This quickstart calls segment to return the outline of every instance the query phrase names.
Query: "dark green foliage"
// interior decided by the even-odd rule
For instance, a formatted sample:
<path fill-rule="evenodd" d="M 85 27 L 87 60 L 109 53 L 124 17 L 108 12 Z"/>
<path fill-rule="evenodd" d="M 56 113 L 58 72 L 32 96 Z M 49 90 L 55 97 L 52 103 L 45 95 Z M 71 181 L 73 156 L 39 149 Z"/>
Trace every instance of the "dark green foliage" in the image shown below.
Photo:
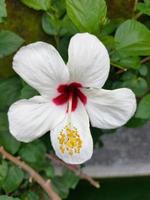
<path fill-rule="evenodd" d="M 8 193 L 12 192 L 17 189 L 23 180 L 24 176 L 24 175 L 23 171 L 19 168 L 15 166 L 11 166 L 8 170 L 8 172 L 5 180 L 3 184 L 2 183 L 2 187 L 6 193 Z"/>
<path fill-rule="evenodd" d="M 137 110 L 136 117 L 143 119 L 150 119 L 150 94 L 146 95 L 141 99 L 141 100 L 139 104 L 139 106 Z"/>
<path fill-rule="evenodd" d="M 24 200 L 40 200 L 39 196 L 35 193 L 31 191 L 27 192 L 27 193 L 22 195 L 21 199 Z"/>
<path fill-rule="evenodd" d="M 1 197 L 0 195 L 0 200 L 19 200 L 21 199 L 10 197 L 11 196 L 2 195 Z"/>
<path fill-rule="evenodd" d="M 19 154 L 22 159 L 28 163 L 33 167 L 38 170 L 40 170 L 44 168 L 46 163 L 45 162 L 46 149 L 45 145 L 40 141 L 38 140 L 31 143 L 25 144 L 24 143 L 21 147 L 19 151 Z"/>
<path fill-rule="evenodd" d="M 66 198 L 67 197 L 69 193 L 69 189 L 74 189 L 76 186 L 79 180 L 79 176 L 78 178 L 73 172 L 66 170 L 65 170 L 62 177 L 55 177 L 52 179 L 52 183 L 55 190 L 56 191 L 57 191 L 62 198 Z"/>
<path fill-rule="evenodd" d="M 5 30 L 1 30 L 0 33 L 0 58 L 4 57 L 5 56 L 9 55 L 13 53 L 22 45 L 24 41 L 21 37 L 14 33 L 10 31 Z"/>
<path fill-rule="evenodd" d="M 136 178 L 124 178 L 104 179 L 100 179 L 101 185 L 102 187 L 98 190 L 91 187 L 86 182 L 82 181 L 80 183 L 75 191 L 72 191 L 68 198 L 68 200 L 84 200 L 82 199 L 91 200 L 149 200 L 150 198 L 150 178 L 148 177 L 140 177 Z"/>
<path fill-rule="evenodd" d="M 17 157 L 20 156 L 22 160 L 32 167 L 46 179 L 51 179 L 54 189 L 59 193 L 62 198 L 67 198 L 70 189 L 74 189 L 78 183 L 79 177 L 67 170 L 63 171 L 62 176 L 57 176 L 54 167 L 51 162 L 47 159 L 46 155 L 51 150 L 49 134 L 37 140 L 27 144 L 18 142 L 10 134 L 8 124 L 7 113 L 10 105 L 20 99 L 27 99 L 39 94 L 36 90 L 31 87 L 21 80 L 12 70 L 12 59 L 14 54 L 23 43 L 27 44 L 31 42 L 40 41 L 46 41 L 56 46 L 66 63 L 68 58 L 68 46 L 71 36 L 78 32 L 89 32 L 95 34 L 104 44 L 107 48 L 109 52 L 111 63 L 111 70 L 109 78 L 105 86 L 108 89 L 114 89 L 124 87 L 132 88 L 137 98 L 138 109 L 135 115 L 125 126 L 134 128 L 142 126 L 150 120 L 150 59 L 146 57 L 150 56 L 150 21 L 148 17 L 150 14 L 150 0 L 141 1 L 136 5 L 134 5 L 135 1 L 126 1 L 120 0 L 116 1 L 94 0 L 19 0 L 8 1 L 0 0 L 0 94 L 0 146 L 2 146 L 10 153 Z M 34 182 L 29 182 L 29 175 L 9 161 L 5 160 L 0 154 L 0 200 L 49 200 L 44 191 Z M 103 145 L 101 141 L 101 135 L 106 134 L 106 131 L 95 128 L 91 128 L 95 147 L 99 148 Z M 109 131 L 110 134 L 115 133 L 115 131 Z M 125 196 L 124 199 L 129 198 Z"/>
<path fill-rule="evenodd" d="M 0 165 L 0 188 L 2 186 L 6 178 L 8 171 L 8 165 L 6 161 L 2 161 L 2 163 Z"/>
<path fill-rule="evenodd" d="M 17 100 L 19 99 L 21 87 L 21 83 L 20 79 L 19 79 L 16 77 L 10 77 L 12 78 L 4 79 L 0 79 L 0 95 L 1 93 L 0 98 L 0 111 L 4 111 L 2 110 L 6 109 L 13 103 Z"/>
<path fill-rule="evenodd" d="M 30 86 L 25 83 L 24 83 L 22 88 L 21 91 L 20 98 L 23 99 L 28 99 L 34 96 L 38 95 L 38 92 Z"/>
<path fill-rule="evenodd" d="M 8 125 L 7 114 L 3 112 L 4 113 L 0 113 L 0 146 L 2 146 L 11 153 L 14 154 L 17 152 L 20 146 L 20 142 L 16 141 L 14 137 L 13 138 L 11 134 L 10 136 Z"/>

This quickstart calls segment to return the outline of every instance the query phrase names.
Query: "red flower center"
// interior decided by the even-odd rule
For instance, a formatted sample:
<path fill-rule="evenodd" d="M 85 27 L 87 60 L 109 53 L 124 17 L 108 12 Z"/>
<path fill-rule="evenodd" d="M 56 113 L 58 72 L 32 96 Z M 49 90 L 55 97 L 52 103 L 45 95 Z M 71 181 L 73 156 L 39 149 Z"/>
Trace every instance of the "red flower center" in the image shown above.
<path fill-rule="evenodd" d="M 81 90 L 82 86 L 81 84 L 76 82 L 73 82 L 69 84 L 62 84 L 58 86 L 57 90 L 60 94 L 57 97 L 53 98 L 53 102 L 57 105 L 62 105 L 66 103 L 70 100 L 72 101 L 72 110 L 70 111 L 75 111 L 75 108 L 76 110 L 78 103 L 79 98 L 84 105 L 85 105 L 87 101 L 87 97 L 85 96 Z"/>

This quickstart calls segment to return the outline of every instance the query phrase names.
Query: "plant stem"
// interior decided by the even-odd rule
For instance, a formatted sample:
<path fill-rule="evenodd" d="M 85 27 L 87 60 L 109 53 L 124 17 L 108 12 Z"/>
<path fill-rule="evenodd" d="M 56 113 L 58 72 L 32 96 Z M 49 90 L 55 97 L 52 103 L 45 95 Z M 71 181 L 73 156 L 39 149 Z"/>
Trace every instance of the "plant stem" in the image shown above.
<path fill-rule="evenodd" d="M 15 157 L 9 153 L 1 146 L 0 149 L 0 155 L 1 153 L 4 157 L 5 158 L 13 163 L 18 166 L 29 174 L 33 180 L 34 179 L 41 187 L 46 193 L 47 191 L 47 193 L 51 200 L 61 200 L 61 199 L 58 194 L 54 191 L 51 185 L 50 180 L 47 180 L 47 181 L 43 179 L 44 178 L 39 175 L 41 174 L 39 174 L 32 168 L 23 161 L 22 161 L 19 159 Z"/>
<path fill-rule="evenodd" d="M 54 37 L 56 44 L 57 49 L 59 46 L 59 36 L 58 35 L 54 35 Z"/>
<path fill-rule="evenodd" d="M 82 179 L 86 180 L 92 185 L 97 188 L 100 188 L 100 186 L 99 182 L 96 181 L 91 177 L 84 173 L 80 171 L 80 167 L 77 165 L 71 165 L 67 164 L 59 159 L 53 154 L 51 153 L 52 154 L 47 154 L 46 157 L 50 159 L 56 164 L 57 164 L 61 165 L 65 167 L 71 171 L 72 171 L 78 176 Z"/>
<path fill-rule="evenodd" d="M 136 10 L 137 4 L 138 4 L 138 0 L 136 0 L 134 1 L 133 12 L 137 11 Z"/>
<path fill-rule="evenodd" d="M 150 61 L 150 56 L 146 57 L 145 58 L 141 60 L 141 64 L 146 63 L 144 62 Z"/>
<path fill-rule="evenodd" d="M 125 71 L 128 69 L 124 68 L 121 66 L 115 63 L 111 62 L 110 64 L 114 67 L 116 67 Z"/>
<path fill-rule="evenodd" d="M 134 16 L 134 20 L 135 18 L 136 20 L 143 15 L 142 14 L 140 11 L 139 13 L 138 13 Z"/>

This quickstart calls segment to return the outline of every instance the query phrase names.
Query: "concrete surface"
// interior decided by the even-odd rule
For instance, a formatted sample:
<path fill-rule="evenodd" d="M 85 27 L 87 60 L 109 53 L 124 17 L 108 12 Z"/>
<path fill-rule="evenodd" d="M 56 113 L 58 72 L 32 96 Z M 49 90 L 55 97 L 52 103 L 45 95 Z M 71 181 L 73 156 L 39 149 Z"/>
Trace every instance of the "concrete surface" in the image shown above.
<path fill-rule="evenodd" d="M 104 144 L 104 146 L 100 149 L 96 149 L 94 152 L 92 159 L 88 162 L 87 162 L 86 166 L 83 170 L 90 175 L 94 177 L 109 177 L 132 176 L 141 176 L 150 175 L 150 124 L 146 124 L 144 127 L 140 128 L 133 129 L 125 128 L 120 128 L 116 133 L 112 134 L 106 134 L 102 136 L 102 140 Z"/>

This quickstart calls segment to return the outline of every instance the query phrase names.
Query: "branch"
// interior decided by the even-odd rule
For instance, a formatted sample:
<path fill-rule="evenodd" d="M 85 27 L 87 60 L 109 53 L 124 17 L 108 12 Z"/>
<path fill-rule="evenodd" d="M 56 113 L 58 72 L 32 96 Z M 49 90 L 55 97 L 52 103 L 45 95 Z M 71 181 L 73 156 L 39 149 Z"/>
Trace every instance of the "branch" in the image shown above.
<path fill-rule="evenodd" d="M 59 159 L 53 154 L 46 154 L 46 157 L 50 159 L 56 164 L 57 164 L 61 165 L 65 167 L 71 171 L 72 171 L 78 176 L 82 179 L 86 180 L 92 185 L 97 188 L 100 188 L 100 186 L 99 182 L 96 181 L 91 177 L 84 173 L 80 171 L 80 167 L 77 165 L 73 165 L 67 164 Z"/>
<path fill-rule="evenodd" d="M 138 13 L 134 16 L 134 20 L 135 18 L 136 20 L 140 18 L 140 17 L 144 14 L 140 12 Z"/>
<path fill-rule="evenodd" d="M 144 62 L 150 61 L 150 56 L 146 57 L 145 58 L 141 60 L 141 64 L 146 63 Z"/>
<path fill-rule="evenodd" d="M 55 190 L 53 190 L 51 185 L 50 180 L 47 181 L 42 178 L 37 172 L 24 162 L 13 156 L 9 153 L 2 147 L 0 147 L 0 155 L 1 153 L 4 157 L 5 158 L 10 161 L 14 163 L 14 164 L 18 166 L 29 174 L 41 187 L 46 193 L 47 191 L 47 193 L 50 198 L 50 199 L 55 200 L 61 200 L 61 199 L 58 195 L 58 194 L 53 191 Z"/>
<path fill-rule="evenodd" d="M 111 62 L 111 65 L 115 67 L 119 68 L 121 69 L 117 71 L 117 74 L 120 74 L 128 70 L 125 68 L 123 68 L 117 64 Z M 141 64 L 143 64 L 147 62 L 148 61 L 150 61 L 150 56 L 146 57 L 145 58 L 141 60 Z"/>
<path fill-rule="evenodd" d="M 128 69 L 124 68 L 118 64 L 111 62 L 110 64 L 114 67 L 116 67 L 122 70 L 126 71 Z"/>

